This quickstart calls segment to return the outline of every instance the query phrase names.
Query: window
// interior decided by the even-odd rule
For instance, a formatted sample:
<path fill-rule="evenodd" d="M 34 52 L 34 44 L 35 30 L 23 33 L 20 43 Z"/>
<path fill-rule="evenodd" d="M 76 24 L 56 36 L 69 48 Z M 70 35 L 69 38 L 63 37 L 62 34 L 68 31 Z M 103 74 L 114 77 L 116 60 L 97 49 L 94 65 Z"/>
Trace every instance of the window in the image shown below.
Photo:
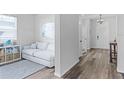
<path fill-rule="evenodd" d="M 17 38 L 17 18 L 15 17 L 8 16 L 4 15 L 0 15 L 0 39 L 3 40 L 8 40 L 6 39 L 12 40 L 16 40 Z"/>

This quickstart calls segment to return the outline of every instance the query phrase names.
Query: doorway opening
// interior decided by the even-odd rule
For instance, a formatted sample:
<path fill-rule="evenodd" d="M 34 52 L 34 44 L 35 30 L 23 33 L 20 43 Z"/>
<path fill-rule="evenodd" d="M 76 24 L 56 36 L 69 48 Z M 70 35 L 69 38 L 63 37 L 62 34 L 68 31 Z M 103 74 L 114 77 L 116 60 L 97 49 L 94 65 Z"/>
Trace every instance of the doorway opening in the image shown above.
<path fill-rule="evenodd" d="M 116 40 L 117 38 L 117 17 L 114 15 L 110 15 L 107 14 L 103 15 L 104 22 L 101 24 L 97 23 L 98 17 L 99 19 L 98 15 L 96 16 L 90 15 L 92 16 L 88 17 L 80 16 L 79 21 L 79 47 L 80 45 L 79 50 L 79 55 L 82 56 L 86 54 L 87 54 L 87 52 L 91 49 L 99 49 L 110 50 L 110 47 L 109 46 L 111 42 L 118 41 Z"/>

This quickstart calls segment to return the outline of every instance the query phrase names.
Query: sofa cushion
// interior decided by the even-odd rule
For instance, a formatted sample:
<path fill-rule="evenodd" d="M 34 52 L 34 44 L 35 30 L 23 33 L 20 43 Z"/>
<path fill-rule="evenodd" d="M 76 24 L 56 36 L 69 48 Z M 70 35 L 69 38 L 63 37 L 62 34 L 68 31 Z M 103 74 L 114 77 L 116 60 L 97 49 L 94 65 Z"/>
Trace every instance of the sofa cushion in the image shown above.
<path fill-rule="evenodd" d="M 40 51 L 34 52 L 34 56 L 38 58 L 44 59 L 45 60 L 50 61 L 54 60 L 54 53 L 50 51 L 45 50 L 47 51 L 43 50 L 45 51 Z"/>
<path fill-rule="evenodd" d="M 48 46 L 48 43 L 46 42 L 37 42 L 37 49 L 44 50 L 46 50 Z"/>
<path fill-rule="evenodd" d="M 23 52 L 21 53 L 23 53 L 33 56 L 34 52 L 36 52 L 40 50 L 38 49 L 25 49 L 21 51 Z"/>
<path fill-rule="evenodd" d="M 30 47 L 30 48 L 35 49 L 37 48 L 37 44 L 36 43 L 32 43 Z"/>

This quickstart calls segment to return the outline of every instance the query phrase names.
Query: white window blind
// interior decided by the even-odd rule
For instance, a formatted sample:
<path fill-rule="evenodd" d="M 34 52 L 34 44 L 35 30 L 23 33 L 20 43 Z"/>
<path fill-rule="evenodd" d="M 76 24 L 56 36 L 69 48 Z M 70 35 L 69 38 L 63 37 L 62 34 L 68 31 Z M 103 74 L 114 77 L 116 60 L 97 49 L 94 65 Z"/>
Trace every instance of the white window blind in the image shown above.
<path fill-rule="evenodd" d="M 16 40 L 17 38 L 17 18 L 15 17 L 3 15 L 0 15 L 0 39 L 4 40 L 5 39 Z"/>

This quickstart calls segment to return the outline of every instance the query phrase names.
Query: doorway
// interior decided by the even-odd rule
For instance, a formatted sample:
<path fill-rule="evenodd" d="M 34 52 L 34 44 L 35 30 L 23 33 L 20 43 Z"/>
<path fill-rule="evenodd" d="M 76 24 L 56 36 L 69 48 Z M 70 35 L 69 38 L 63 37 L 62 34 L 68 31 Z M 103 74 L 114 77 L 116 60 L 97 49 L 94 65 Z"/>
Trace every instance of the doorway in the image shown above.
<path fill-rule="evenodd" d="M 109 49 L 109 23 L 107 21 L 101 24 L 96 24 L 96 48 L 101 49 Z"/>
<path fill-rule="evenodd" d="M 80 45 L 79 44 L 80 48 L 80 56 L 86 55 L 89 47 L 89 30 L 90 26 L 89 28 L 90 24 L 88 23 L 90 23 L 89 19 L 82 19 L 80 20 L 79 29 L 79 39 L 80 43 L 79 41 Z"/>
<path fill-rule="evenodd" d="M 115 41 L 117 38 L 117 17 L 114 15 L 109 15 L 105 14 L 107 15 L 103 15 L 104 22 L 102 24 L 98 24 L 97 21 L 97 19 L 100 17 L 96 16 L 97 17 L 92 16 L 87 18 L 88 17 L 80 16 L 79 21 L 79 55 L 80 57 L 88 53 L 86 52 L 91 49 L 102 49 L 109 50 L 109 43 Z"/>

